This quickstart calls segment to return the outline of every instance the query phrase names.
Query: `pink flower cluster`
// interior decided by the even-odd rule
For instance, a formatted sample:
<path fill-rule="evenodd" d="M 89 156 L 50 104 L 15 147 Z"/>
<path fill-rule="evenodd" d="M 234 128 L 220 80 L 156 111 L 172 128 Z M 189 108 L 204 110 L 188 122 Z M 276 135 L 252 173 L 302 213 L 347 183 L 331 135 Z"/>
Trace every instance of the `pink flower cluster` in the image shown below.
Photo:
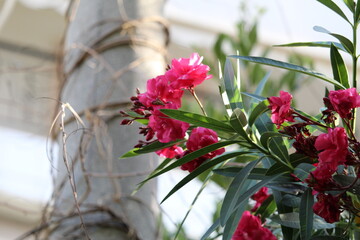
<path fill-rule="evenodd" d="M 147 81 L 147 87 L 145 92 L 131 98 L 134 107 L 130 109 L 140 115 L 142 119 L 148 119 L 148 123 L 147 127 L 141 127 L 140 133 L 146 136 L 146 142 L 142 141 L 135 147 L 141 147 L 150 143 L 155 135 L 159 142 L 166 143 L 184 138 L 190 125 L 187 123 L 177 120 L 168 117 L 159 110 L 164 109 L 179 109 L 181 106 L 183 93 L 186 89 L 192 91 L 195 86 L 212 77 L 208 73 L 210 69 L 209 66 L 202 64 L 202 58 L 197 53 L 193 53 L 189 58 L 174 59 L 168 71 L 163 75 L 158 76 Z M 175 145 L 155 152 L 160 156 L 170 158 L 180 157 L 214 143 L 218 142 L 217 134 L 212 130 L 200 127 L 193 129 L 186 144 L 187 150 L 185 151 L 179 146 Z M 180 168 L 191 172 L 206 160 L 223 153 L 225 149 L 219 149 L 185 164 Z M 125 125 L 131 124 L 133 120 L 126 119 L 121 123 Z M 123 112 L 123 116 L 130 116 Z"/>
<path fill-rule="evenodd" d="M 306 181 L 316 192 L 317 196 L 317 201 L 313 207 L 314 213 L 324 218 L 327 222 L 332 223 L 339 220 L 340 214 L 343 209 L 351 210 L 352 206 L 351 202 L 347 201 L 347 197 L 344 193 L 346 189 L 339 185 L 333 178 L 340 165 L 347 165 L 359 166 L 360 143 L 357 142 L 351 131 L 349 121 L 353 118 L 352 113 L 353 109 L 360 107 L 360 96 L 354 87 L 349 89 L 330 91 L 329 96 L 323 99 L 327 109 L 323 111 L 323 119 L 325 123 L 316 122 L 297 112 L 291 108 L 291 95 L 281 90 L 280 97 L 269 97 L 269 107 L 272 112 L 271 120 L 279 129 L 285 121 L 294 122 L 297 117 L 302 121 L 283 128 L 282 132 L 290 136 L 294 141 L 293 145 L 297 152 L 304 154 L 314 160 L 314 165 L 316 169 L 312 171 Z M 314 125 L 323 128 L 327 128 L 327 132 L 316 136 L 310 134 L 305 126 Z M 349 128 L 349 137 L 344 127 L 337 127 L 331 128 L 330 125 L 335 125 L 336 113 L 343 119 L 343 123 Z M 328 191 L 339 191 L 340 193 L 336 195 L 331 195 Z"/>
<path fill-rule="evenodd" d="M 238 226 L 234 233 L 232 237 L 232 240 L 275 240 L 277 239 L 270 230 L 262 226 L 262 224 L 260 218 L 251 214 L 249 211 L 245 211 L 242 216 L 238 224 Z"/>

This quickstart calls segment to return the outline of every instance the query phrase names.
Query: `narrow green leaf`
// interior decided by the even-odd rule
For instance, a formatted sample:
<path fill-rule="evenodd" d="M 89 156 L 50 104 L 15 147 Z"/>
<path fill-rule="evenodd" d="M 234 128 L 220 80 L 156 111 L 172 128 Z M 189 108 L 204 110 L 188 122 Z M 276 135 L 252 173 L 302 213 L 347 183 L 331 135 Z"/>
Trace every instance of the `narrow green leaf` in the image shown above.
<path fill-rule="evenodd" d="M 349 80 L 348 76 L 348 72 L 346 66 L 342 57 L 336 47 L 332 45 L 330 49 L 331 61 L 332 68 L 333 72 L 334 79 L 339 81 L 341 84 L 347 88 L 350 88 Z"/>
<path fill-rule="evenodd" d="M 272 220 L 277 223 L 283 225 L 287 227 L 295 228 L 296 229 L 300 229 L 300 225 L 299 214 L 298 212 L 292 212 L 288 213 L 280 214 L 279 215 L 272 217 Z M 320 217 L 314 216 L 313 227 L 313 229 L 326 229 L 335 227 L 335 224 L 331 224 L 326 222 L 322 219 Z"/>
<path fill-rule="evenodd" d="M 270 131 L 271 132 L 265 132 L 261 134 L 260 141 L 263 147 L 265 147 L 267 150 L 269 147 L 269 143 L 271 139 L 271 138 L 276 137 L 289 137 L 286 135 L 282 134 L 278 132 L 274 132 Z"/>
<path fill-rule="evenodd" d="M 229 57 L 238 58 L 247 61 L 253 62 L 280 68 L 289 70 L 302 73 L 307 75 L 312 76 L 330 83 L 335 85 L 342 89 L 346 88 L 335 80 L 328 77 L 320 73 L 308 69 L 301 66 L 296 65 L 271 59 L 267 58 L 258 57 L 244 56 L 239 56 L 233 55 Z"/>
<path fill-rule="evenodd" d="M 347 17 L 346 16 L 343 12 L 333 1 L 329 0 L 316 0 L 321 3 L 336 13 L 349 23 L 351 24 Z"/>
<path fill-rule="evenodd" d="M 238 108 L 243 109 L 243 105 L 240 92 L 240 79 L 236 79 L 232 65 L 230 59 L 227 58 L 225 64 L 224 71 L 223 86 L 226 92 L 231 109 L 235 109 Z"/>
<path fill-rule="evenodd" d="M 192 152 L 177 160 L 173 163 L 167 167 L 149 176 L 144 180 L 141 183 L 141 184 L 150 180 L 151 179 L 171 170 L 184 164 L 195 159 L 215 150 L 223 147 L 237 143 L 239 142 L 237 141 L 222 141 L 224 142 L 219 142 L 205 147 L 196 151 Z"/>
<path fill-rule="evenodd" d="M 298 196 L 297 196 L 290 194 L 285 194 L 282 198 L 281 203 L 287 206 L 294 208 L 299 208 L 301 202 L 301 198 Z"/>
<path fill-rule="evenodd" d="M 252 141 L 249 137 L 247 132 L 246 132 L 244 128 L 247 124 L 246 116 L 245 115 L 241 109 L 237 108 L 235 109 L 234 110 L 232 115 L 230 118 L 230 124 L 235 131 L 242 137 L 250 143 L 252 143 Z"/>
<path fill-rule="evenodd" d="M 249 153 L 250 152 L 246 152 L 239 150 L 241 151 L 236 151 L 227 153 L 220 156 L 216 157 L 210 161 L 204 163 L 190 173 L 185 177 L 171 189 L 171 190 L 164 198 L 161 202 L 160 204 L 164 202 L 167 199 L 174 193 L 180 189 L 189 182 L 194 179 L 199 175 L 209 169 L 219 164 L 220 163 L 232 158 Z"/>
<path fill-rule="evenodd" d="M 254 94 L 259 95 L 261 95 L 269 78 L 270 77 L 270 73 L 272 72 L 268 72 L 262 79 L 257 86 L 256 90 L 255 90 Z"/>
<path fill-rule="evenodd" d="M 301 194 L 306 190 L 306 187 L 301 184 L 297 183 L 289 182 L 279 182 L 275 183 L 269 183 L 268 186 L 270 188 L 273 190 L 275 190 L 283 193 L 296 195 Z"/>
<path fill-rule="evenodd" d="M 343 0 L 346 5 L 353 14 L 355 11 L 355 5 L 354 0 Z"/>
<path fill-rule="evenodd" d="M 254 100 L 258 101 L 258 102 L 266 100 L 267 98 L 254 94 L 249 93 L 245 92 L 240 93 L 251 98 Z"/>
<path fill-rule="evenodd" d="M 216 131 L 233 132 L 234 130 L 232 127 L 227 124 L 212 118 L 201 115 L 180 110 L 168 109 L 161 109 L 160 111 L 166 115 L 172 118 L 185 122 L 196 125 L 196 126 L 203 127 L 215 130 Z"/>
<path fill-rule="evenodd" d="M 260 214 L 262 222 L 265 222 L 266 218 L 270 217 L 275 211 L 276 209 L 276 204 L 274 200 L 274 196 L 272 195 L 270 195 L 261 205 L 257 210 L 255 213 L 255 215 L 259 216 Z"/>
<path fill-rule="evenodd" d="M 223 176 L 230 177 L 234 177 L 244 168 L 234 167 L 227 167 L 229 168 L 225 168 L 213 170 L 214 172 L 215 173 Z M 267 169 L 261 168 L 254 168 L 251 172 L 248 177 L 248 179 L 255 180 L 263 180 L 267 178 L 266 173 Z M 294 179 L 289 176 L 281 176 L 275 179 L 274 178 L 274 182 L 289 182 L 294 181 L 292 180 Z"/>
<path fill-rule="evenodd" d="M 349 239 L 338 236 L 331 236 L 325 235 L 327 236 L 315 236 L 310 239 L 313 240 L 347 240 Z"/>
<path fill-rule="evenodd" d="M 328 34 L 338 39 L 343 46 L 346 50 L 348 53 L 353 54 L 354 52 L 354 46 L 352 42 L 347 38 L 339 34 L 333 33 L 332 33 L 326 29 L 322 27 L 318 26 L 314 26 L 314 28 L 313 28 L 315 31 Z"/>
<path fill-rule="evenodd" d="M 220 219 L 217 219 L 204 234 L 201 238 L 201 240 L 205 240 L 208 239 L 212 232 L 213 233 L 220 225 Z"/>
<path fill-rule="evenodd" d="M 223 227 L 227 221 L 234 211 L 236 210 L 235 207 L 237 203 L 237 200 L 242 193 L 241 190 L 252 169 L 257 165 L 260 160 L 259 158 L 258 160 L 251 162 L 244 167 L 236 176 L 231 183 L 225 196 L 223 202 L 220 212 L 220 222 Z"/>
<path fill-rule="evenodd" d="M 222 240 L 230 240 L 233 235 L 235 231 L 237 226 L 239 225 L 239 221 L 241 217 L 245 210 L 245 206 L 246 204 L 245 202 L 239 206 L 237 210 L 233 213 L 227 221 L 224 228 L 223 236 Z M 243 186 L 242 192 L 246 191 L 247 187 Z"/>
<path fill-rule="evenodd" d="M 306 178 L 308 178 L 310 172 L 315 169 L 315 168 L 316 167 L 311 164 L 305 163 L 300 163 L 294 170 L 294 175 L 303 181 L 305 181 Z"/>
<path fill-rule="evenodd" d="M 360 16 L 360 6 L 359 1 L 356 5 L 355 14 L 355 18 L 358 23 Z"/>
<path fill-rule="evenodd" d="M 296 153 L 294 153 L 289 156 L 291 165 L 294 167 L 298 166 L 301 163 L 312 163 L 311 159 L 305 155 Z M 268 169 L 266 175 L 273 175 L 277 173 L 286 172 L 288 172 L 292 170 L 292 169 L 285 165 L 280 163 L 275 163 Z"/>
<path fill-rule="evenodd" d="M 265 186 L 276 179 L 282 175 L 283 174 L 276 174 L 278 175 L 268 176 L 264 178 L 265 179 L 259 182 L 255 185 L 239 196 L 236 202 L 234 209 L 235 210 L 245 201 L 247 200 L 261 188 Z"/>
<path fill-rule="evenodd" d="M 250 127 L 254 124 L 256 119 L 261 115 L 267 111 L 269 111 L 268 104 L 267 105 L 267 100 L 264 100 L 256 105 L 256 106 L 252 111 L 249 117 L 248 123 Z"/>
<path fill-rule="evenodd" d="M 318 42 L 299 42 L 286 44 L 276 45 L 274 46 L 279 47 L 321 47 L 330 48 L 332 44 L 333 45 L 338 49 L 346 52 L 346 49 L 340 44 L 336 42 L 328 41 L 320 41 Z"/>
<path fill-rule="evenodd" d="M 314 198 L 312 194 L 312 189 L 308 188 L 304 193 L 301 198 L 300 208 L 299 210 L 300 230 L 300 235 L 302 240 L 308 240 L 310 239 L 312 234 L 314 217 L 314 213 L 312 208 L 314 203 Z"/>

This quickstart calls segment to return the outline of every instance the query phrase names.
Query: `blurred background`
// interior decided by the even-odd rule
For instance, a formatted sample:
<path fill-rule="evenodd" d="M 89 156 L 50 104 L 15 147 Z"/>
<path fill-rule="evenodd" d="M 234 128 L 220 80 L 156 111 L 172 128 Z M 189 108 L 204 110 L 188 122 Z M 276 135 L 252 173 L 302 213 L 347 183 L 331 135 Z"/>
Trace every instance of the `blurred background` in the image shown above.
<path fill-rule="evenodd" d="M 66 26 L 64 15 L 68 4 L 68 0 L 0 0 L 0 240 L 14 239 L 38 224 L 43 206 L 49 198 L 52 191 L 52 183 L 50 172 L 54 170 L 51 150 L 53 146 L 49 141 L 49 131 L 55 114 L 60 84 L 57 76 L 58 72 L 57 63 Z M 226 55 L 239 53 L 245 55 L 266 56 L 281 60 L 287 60 L 313 68 L 325 74 L 330 74 L 331 68 L 328 58 L 329 53 L 328 49 L 290 48 L 271 47 L 273 45 L 295 42 L 334 40 L 329 36 L 313 31 L 313 25 L 320 25 L 334 32 L 349 35 L 348 29 L 344 28 L 337 16 L 323 7 L 315 0 L 263 0 L 166 0 L 164 15 L 170 23 L 170 42 L 167 58 L 189 57 L 192 52 L 196 51 L 205 56 L 205 60 L 212 68 L 214 78 L 209 85 L 200 89 L 200 96 L 211 100 L 209 104 L 220 100 L 217 90 L 216 76 L 218 76 L 217 59 L 222 58 Z M 272 70 L 271 77 L 276 83 L 269 87 L 267 93 L 276 93 L 282 88 L 293 90 L 296 99 L 302 98 L 297 103 L 304 111 L 317 112 L 322 105 L 321 98 L 323 89 L 320 84 L 302 76 L 288 76 L 284 72 Z M 211 225 L 215 204 L 223 193 L 221 186 L 213 184 L 202 196 L 185 224 L 185 231 L 195 240 Z M 163 204 L 163 209 L 168 217 L 164 217 L 169 231 L 173 231 L 185 214 L 194 195 L 201 184 L 194 183 L 186 188 Z M 160 178 L 159 198 L 161 199 L 172 186 L 187 173 L 176 171 L 173 174 Z M 244 79 L 246 89 L 250 91 L 263 76 L 253 77 L 256 72 L 266 73 L 269 69 L 253 69 Z M 214 114 L 222 114 L 222 109 L 213 109 Z"/>

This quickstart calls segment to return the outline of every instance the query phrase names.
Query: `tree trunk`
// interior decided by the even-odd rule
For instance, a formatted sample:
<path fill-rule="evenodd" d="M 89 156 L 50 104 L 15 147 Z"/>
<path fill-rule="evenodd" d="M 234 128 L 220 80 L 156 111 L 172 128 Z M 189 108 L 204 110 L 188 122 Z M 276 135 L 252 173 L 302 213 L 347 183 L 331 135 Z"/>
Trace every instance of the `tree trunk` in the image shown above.
<path fill-rule="evenodd" d="M 69 23 L 65 40 L 65 51 L 63 64 L 64 82 L 61 96 L 62 105 L 63 111 L 59 118 L 61 127 L 58 136 L 61 145 L 60 154 L 55 181 L 56 187 L 53 198 L 54 206 L 50 213 L 51 229 L 48 234 L 48 239 L 97 239 L 101 240 L 124 239 L 159 239 L 159 211 L 156 198 L 156 182 L 152 181 L 134 195 L 130 195 L 136 186 L 156 166 L 156 157 L 147 155 L 129 159 L 117 159 L 136 145 L 139 138 L 138 126 L 120 126 L 119 110 L 129 106 L 129 98 L 134 95 L 137 87 L 144 89 L 146 80 L 160 74 L 165 71 L 164 57 L 167 38 L 166 26 L 160 16 L 162 12 L 163 0 L 87 0 L 85 1 L 74 1 L 68 13 Z M 83 120 L 84 126 L 78 121 L 79 117 Z M 79 116 L 70 111 L 72 107 Z"/>

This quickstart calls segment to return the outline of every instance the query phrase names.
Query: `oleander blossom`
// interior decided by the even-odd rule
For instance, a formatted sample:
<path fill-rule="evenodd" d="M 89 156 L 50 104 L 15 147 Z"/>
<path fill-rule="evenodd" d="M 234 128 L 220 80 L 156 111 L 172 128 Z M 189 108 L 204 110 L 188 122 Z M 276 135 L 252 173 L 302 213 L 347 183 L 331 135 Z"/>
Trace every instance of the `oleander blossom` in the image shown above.
<path fill-rule="evenodd" d="M 165 75 L 161 75 L 154 78 L 147 80 L 147 91 L 138 95 L 139 101 L 145 106 L 154 110 L 164 108 L 177 109 L 181 107 L 181 98 L 183 94 L 183 90 L 179 89 L 174 89 L 170 86 L 168 81 Z"/>
<path fill-rule="evenodd" d="M 188 140 L 186 144 L 187 150 L 184 154 L 184 155 L 195 151 L 210 145 L 218 142 L 218 136 L 216 132 L 210 129 L 205 128 L 201 127 L 197 127 L 192 130 Z M 200 157 L 182 165 L 181 168 L 183 170 L 187 170 L 191 172 L 207 160 L 212 158 L 225 152 L 225 148 L 221 148 L 206 154 Z"/>
<path fill-rule="evenodd" d="M 186 89 L 190 89 L 200 84 L 205 80 L 209 79 L 213 76 L 207 74 L 209 73 L 210 67 L 201 63 L 204 57 L 200 57 L 198 53 L 192 53 L 190 58 L 181 58 L 172 60 L 171 68 L 164 74 L 170 82 L 170 86 L 174 89 L 179 89 L 183 88 Z"/>
<path fill-rule="evenodd" d="M 339 114 L 341 118 L 346 118 L 350 119 L 352 116 L 351 110 L 355 108 L 360 107 L 360 97 L 356 90 L 356 88 L 351 88 L 343 90 L 330 91 L 329 95 L 329 99 L 332 106 L 335 111 Z"/>
<path fill-rule="evenodd" d="M 268 98 L 269 104 L 270 102 L 269 107 L 271 110 L 271 119 L 273 123 L 277 125 L 277 128 L 280 128 L 281 124 L 283 124 L 285 121 L 294 122 L 294 119 L 292 115 L 293 111 L 291 108 L 291 104 L 292 96 L 290 93 L 284 91 L 280 91 L 280 96 L 278 97 L 273 96 Z"/>
<path fill-rule="evenodd" d="M 184 151 L 183 148 L 180 147 L 176 145 L 173 145 L 173 146 L 156 151 L 156 154 L 160 156 L 161 157 L 170 158 L 172 159 L 176 157 L 181 155 Z"/>
<path fill-rule="evenodd" d="M 333 129 L 329 128 L 327 133 L 322 134 L 318 136 L 315 142 L 315 147 L 318 151 L 322 151 L 318 154 L 319 160 L 318 158 L 319 163 L 316 170 L 312 173 L 317 179 L 321 179 L 328 178 L 336 171 L 338 166 L 345 163 L 348 150 L 348 139 L 344 128 L 338 127 Z"/>
<path fill-rule="evenodd" d="M 154 131 L 159 142 L 166 143 L 180 139 L 184 138 L 186 134 L 186 132 L 190 125 L 187 123 L 178 120 L 172 119 L 167 116 L 159 111 L 160 110 L 155 110 L 151 116 L 149 117 L 149 121 L 148 126 Z"/>
<path fill-rule="evenodd" d="M 257 211 L 257 210 L 261 205 L 270 195 L 269 193 L 268 195 L 268 188 L 266 187 L 262 187 L 260 190 L 250 197 L 256 202 L 254 206 L 251 210 L 253 212 Z"/>
<path fill-rule="evenodd" d="M 260 218 L 251 214 L 249 211 L 245 211 L 243 214 L 241 219 L 238 224 L 237 228 L 234 233 L 231 239 L 234 240 L 277 240 L 277 239 L 270 230 L 262 226 L 262 224 Z"/>
<path fill-rule="evenodd" d="M 329 194 L 319 193 L 317 196 L 317 202 L 313 205 L 313 209 L 314 213 L 323 218 L 326 222 L 331 223 L 338 222 L 340 217 L 341 210 L 340 209 L 340 205 L 339 203 L 340 197 L 336 197 Z"/>

